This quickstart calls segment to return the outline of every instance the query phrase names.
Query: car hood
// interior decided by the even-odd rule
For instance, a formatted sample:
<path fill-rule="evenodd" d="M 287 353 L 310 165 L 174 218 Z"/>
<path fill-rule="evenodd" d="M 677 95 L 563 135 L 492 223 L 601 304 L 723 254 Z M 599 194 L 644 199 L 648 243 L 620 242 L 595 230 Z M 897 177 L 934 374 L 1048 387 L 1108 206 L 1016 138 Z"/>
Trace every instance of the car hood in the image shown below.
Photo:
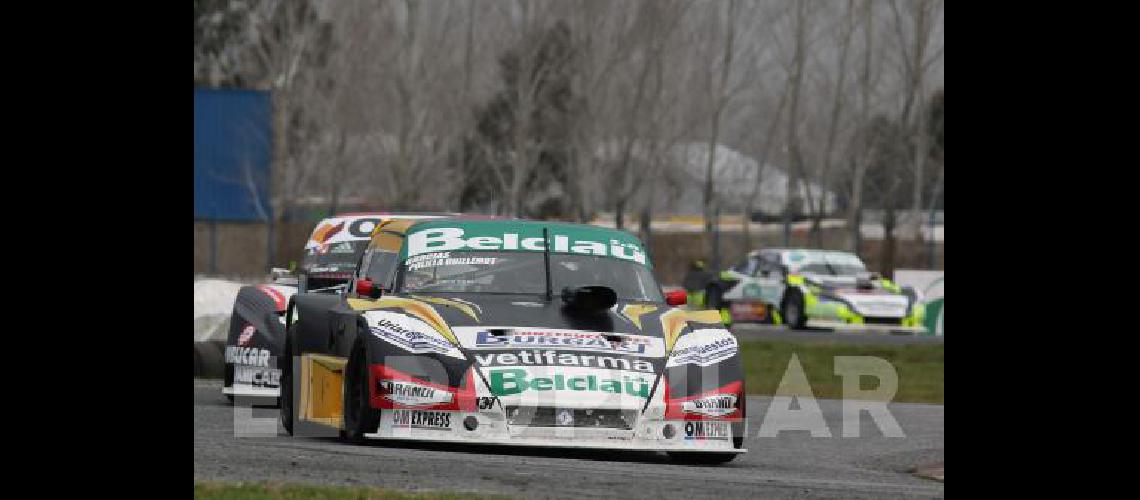
<path fill-rule="evenodd" d="M 676 348 L 690 363 L 719 355 L 704 348 L 708 342 L 690 346 L 691 341 L 681 338 L 695 330 L 708 329 L 731 340 L 731 346 L 720 345 L 722 358 L 735 354 L 737 345 L 734 338 L 708 312 L 693 312 L 659 303 L 620 301 L 612 308 L 592 314 L 575 313 L 563 307 L 560 298 L 548 303 L 542 296 L 458 295 L 450 294 L 446 296 L 414 295 L 388 297 L 388 303 L 404 311 L 369 311 L 364 314 L 369 324 L 396 320 L 392 315 L 410 312 L 458 347 L 438 353 L 468 359 L 491 390 L 508 407 L 604 408 L 629 409 L 641 408 L 652 393 L 659 374 L 664 371 L 670 351 Z"/>

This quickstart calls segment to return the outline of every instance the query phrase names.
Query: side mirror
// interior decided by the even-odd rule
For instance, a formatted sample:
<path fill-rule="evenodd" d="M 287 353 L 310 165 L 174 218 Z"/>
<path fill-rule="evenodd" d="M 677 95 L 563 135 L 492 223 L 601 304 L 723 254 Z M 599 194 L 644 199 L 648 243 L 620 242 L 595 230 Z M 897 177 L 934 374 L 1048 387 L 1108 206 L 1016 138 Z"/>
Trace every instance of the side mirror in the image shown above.
<path fill-rule="evenodd" d="M 355 288 L 357 295 L 375 299 L 382 297 L 382 288 L 374 286 L 374 282 L 367 278 L 356 279 Z"/>
<path fill-rule="evenodd" d="M 682 290 L 673 290 L 666 293 L 665 296 L 667 304 L 671 306 L 676 306 L 685 305 L 687 302 L 687 295 L 686 291 Z"/>

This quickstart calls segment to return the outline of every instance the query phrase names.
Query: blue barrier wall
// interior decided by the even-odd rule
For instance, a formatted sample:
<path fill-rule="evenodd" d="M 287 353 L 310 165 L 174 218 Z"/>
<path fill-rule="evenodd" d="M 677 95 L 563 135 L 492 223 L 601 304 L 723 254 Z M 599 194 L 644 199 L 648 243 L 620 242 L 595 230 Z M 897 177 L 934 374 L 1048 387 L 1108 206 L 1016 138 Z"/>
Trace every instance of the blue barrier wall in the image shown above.
<path fill-rule="evenodd" d="M 270 164 L 272 147 L 270 94 L 264 91 L 225 89 L 195 89 L 194 100 L 194 202 L 195 220 L 236 221 L 266 221 L 272 214 L 269 199 Z"/>

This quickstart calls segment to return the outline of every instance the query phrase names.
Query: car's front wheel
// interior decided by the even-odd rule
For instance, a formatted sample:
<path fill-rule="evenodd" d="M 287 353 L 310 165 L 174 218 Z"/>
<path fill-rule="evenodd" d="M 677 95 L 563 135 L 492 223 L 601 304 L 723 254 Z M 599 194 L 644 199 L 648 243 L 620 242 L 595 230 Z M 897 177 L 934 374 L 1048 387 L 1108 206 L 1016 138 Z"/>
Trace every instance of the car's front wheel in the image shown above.
<path fill-rule="evenodd" d="M 786 324 L 791 328 L 797 330 L 805 329 L 807 318 L 804 309 L 804 301 L 802 295 L 797 291 L 789 290 L 783 301 L 781 313 Z"/>
<path fill-rule="evenodd" d="M 292 357 L 292 352 L 290 336 L 287 332 L 286 339 L 286 344 L 282 357 L 278 360 L 278 364 L 281 370 L 281 375 L 279 379 L 280 395 L 278 399 L 280 415 L 280 421 L 288 434 L 293 435 L 293 420 L 296 408 L 294 403 L 293 392 L 294 385 L 292 379 L 292 370 L 293 366 Z"/>
<path fill-rule="evenodd" d="M 712 285 L 705 290 L 705 308 L 710 309 L 719 310 L 722 306 L 722 292 L 718 286 Z"/>
<path fill-rule="evenodd" d="M 341 436 L 350 442 L 361 443 L 365 440 L 364 434 L 375 432 L 380 421 L 380 411 L 372 408 L 369 384 L 368 362 L 364 344 L 358 344 L 353 350 L 345 370 L 345 381 L 343 405 L 343 424 L 344 430 Z"/>

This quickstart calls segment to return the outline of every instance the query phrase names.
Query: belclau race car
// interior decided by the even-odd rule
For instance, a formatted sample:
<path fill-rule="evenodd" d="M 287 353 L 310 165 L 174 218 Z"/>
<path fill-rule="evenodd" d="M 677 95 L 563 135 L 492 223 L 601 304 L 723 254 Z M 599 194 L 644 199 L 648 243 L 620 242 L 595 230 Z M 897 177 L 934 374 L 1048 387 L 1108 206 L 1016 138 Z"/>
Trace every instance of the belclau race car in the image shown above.
<path fill-rule="evenodd" d="M 923 331 L 924 308 L 916 291 L 908 287 L 901 287 L 874 273 L 869 273 L 861 260 L 852 253 L 803 249 L 767 249 L 752 252 L 742 261 L 709 281 L 694 301 L 720 311 L 725 323 L 740 322 L 785 323 L 794 330 L 812 327 L 916 333 Z"/>
<path fill-rule="evenodd" d="M 386 220 L 402 219 L 415 220 L 446 217 L 453 214 L 416 214 L 354 213 L 325 218 L 318 223 L 305 245 L 303 257 L 297 277 L 288 276 L 283 269 L 274 269 L 274 282 L 243 287 L 239 289 L 231 315 L 224 353 L 223 392 L 231 401 L 236 396 L 278 398 L 280 390 L 277 361 L 284 345 L 284 315 L 289 298 L 296 292 L 313 290 L 330 293 L 341 292 L 350 280 L 376 226 Z"/>
<path fill-rule="evenodd" d="M 737 339 L 721 325 L 717 311 L 687 311 L 683 290 L 663 295 L 641 243 L 629 233 L 591 226 L 539 221 L 442 219 L 430 221 L 392 221 L 378 226 L 346 296 L 299 292 L 290 301 L 285 355 L 293 361 L 282 372 L 281 423 L 292 434 L 295 426 L 318 426 L 354 442 L 373 439 L 552 447 L 666 451 L 679 461 L 723 463 L 744 452 L 745 390 Z"/>

